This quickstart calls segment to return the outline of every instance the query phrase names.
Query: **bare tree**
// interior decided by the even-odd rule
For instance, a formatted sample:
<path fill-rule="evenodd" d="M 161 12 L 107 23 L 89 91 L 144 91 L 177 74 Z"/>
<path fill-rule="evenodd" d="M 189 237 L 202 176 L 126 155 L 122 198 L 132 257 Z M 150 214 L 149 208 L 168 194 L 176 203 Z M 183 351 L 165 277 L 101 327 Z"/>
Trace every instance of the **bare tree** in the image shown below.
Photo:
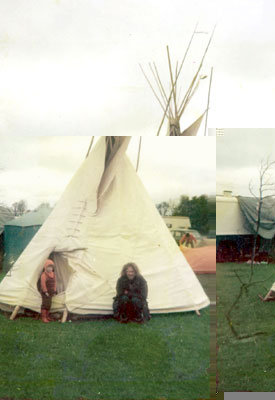
<path fill-rule="evenodd" d="M 12 208 L 14 212 L 14 215 L 17 216 L 21 215 L 25 213 L 27 209 L 27 204 L 25 200 L 21 200 L 12 204 Z"/>
<path fill-rule="evenodd" d="M 258 188 L 255 189 L 255 185 L 251 180 L 249 184 L 249 190 L 252 196 L 258 200 L 257 208 L 257 212 L 256 229 L 254 235 L 251 260 L 251 271 L 249 280 L 249 284 L 252 281 L 254 269 L 253 269 L 255 258 L 256 253 L 257 239 L 259 235 L 263 206 L 267 206 L 266 200 L 270 198 L 275 197 L 275 184 L 274 175 L 275 161 L 270 161 L 268 157 L 265 161 L 261 160 L 259 171 L 259 177 Z"/>
<path fill-rule="evenodd" d="M 241 299 L 244 293 L 248 294 L 248 290 L 250 286 L 259 284 L 269 280 L 272 276 L 260 281 L 252 281 L 254 270 L 254 264 L 256 252 L 257 241 L 261 224 L 263 207 L 268 207 L 267 200 L 275 196 L 275 161 L 271 161 L 268 157 L 264 162 L 262 159 L 259 170 L 259 178 L 258 182 L 253 184 L 252 179 L 249 184 L 249 189 L 252 196 L 257 199 L 257 208 L 256 227 L 253 242 L 250 274 L 247 282 L 244 281 L 238 274 L 236 270 L 234 272 L 240 283 L 240 289 L 238 294 L 225 316 L 232 332 L 237 339 L 243 339 L 265 333 L 260 331 L 252 333 L 249 335 L 240 335 L 237 331 L 232 320 L 232 312 Z"/>
<path fill-rule="evenodd" d="M 165 201 L 162 202 L 157 204 L 156 203 L 156 208 L 157 208 L 161 216 L 166 216 L 168 214 L 169 210 L 169 203 Z"/>

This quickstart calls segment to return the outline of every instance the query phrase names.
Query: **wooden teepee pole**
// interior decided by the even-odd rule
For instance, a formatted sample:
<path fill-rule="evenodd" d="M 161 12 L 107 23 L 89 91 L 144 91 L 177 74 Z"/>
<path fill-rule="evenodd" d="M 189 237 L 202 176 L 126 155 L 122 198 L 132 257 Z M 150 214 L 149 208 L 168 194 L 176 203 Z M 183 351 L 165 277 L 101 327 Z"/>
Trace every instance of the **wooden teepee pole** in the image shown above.
<path fill-rule="evenodd" d="M 90 143 L 88 150 L 88 151 L 85 158 L 87 158 L 89 154 L 91 148 L 94 140 L 94 136 L 93 136 Z"/>
<path fill-rule="evenodd" d="M 180 65 L 180 67 L 176 76 L 175 80 L 177 80 L 177 79 L 180 74 L 186 58 L 192 43 L 194 37 L 196 33 L 196 28 L 197 30 L 198 23 L 197 23 L 191 37 L 187 47 L 182 61 Z"/>
<path fill-rule="evenodd" d="M 182 115 L 186 106 L 186 101 L 191 92 L 193 87 L 195 83 L 199 73 L 202 67 L 204 60 L 209 48 L 211 42 L 213 38 L 216 26 L 214 26 L 213 30 L 207 45 L 204 53 L 197 71 L 186 93 L 179 108 L 179 117 L 180 119 Z"/>
<path fill-rule="evenodd" d="M 166 112 L 165 109 L 165 108 L 162 103 L 153 87 L 150 81 L 145 73 L 144 69 L 142 67 L 140 63 L 139 65 L 141 70 L 151 89 L 160 105 L 162 109 L 162 110 Z"/>
<path fill-rule="evenodd" d="M 165 119 L 167 109 L 168 109 L 172 95 L 172 90 L 171 92 L 167 103 L 166 110 L 166 111 L 165 111 L 159 127 L 157 132 L 157 136 L 159 136 L 160 131 L 162 127 L 163 123 Z"/>
<path fill-rule="evenodd" d="M 165 104 L 167 104 L 168 98 L 165 92 L 162 82 L 161 82 L 159 74 L 156 66 L 155 63 L 153 63 L 155 71 L 152 67 L 151 64 L 149 64 L 151 71 L 159 88 L 160 92 L 162 95 L 163 100 Z M 172 116 L 172 111 L 170 107 L 169 108 L 169 116 Z"/>
<path fill-rule="evenodd" d="M 196 28 L 197 30 L 198 23 L 197 23 L 191 37 L 186 50 L 183 58 L 175 78 L 174 86 L 176 86 L 178 78 L 180 74 L 186 58 L 192 43 L 194 37 L 196 33 Z M 162 127 L 166 115 L 167 110 L 170 105 L 170 101 L 173 93 L 172 89 L 170 92 L 170 95 L 168 99 L 166 109 L 163 117 L 160 124 L 159 128 L 157 132 L 157 136 L 159 136 L 160 131 Z"/>
<path fill-rule="evenodd" d="M 141 147 L 142 140 L 142 136 L 140 136 L 139 145 L 138 154 L 136 168 L 136 173 L 138 170 L 140 157 Z"/>
<path fill-rule="evenodd" d="M 172 69 L 170 55 L 169 51 L 169 47 L 167 45 L 167 52 L 169 68 L 171 84 L 172 86 L 172 90 L 174 102 L 175 115 L 175 119 L 179 118 L 178 117 L 177 107 L 176 98 L 176 94 L 175 87 L 176 85 L 174 83 Z"/>
<path fill-rule="evenodd" d="M 211 70 L 209 86 L 208 95 L 207 108 L 206 112 L 205 125 L 204 136 L 208 136 L 206 135 L 207 131 L 208 114 L 210 100 L 210 96 L 212 80 L 213 71 L 213 67 L 212 66 Z"/>
<path fill-rule="evenodd" d="M 176 83 L 174 90 L 175 90 L 175 94 L 176 102 L 177 104 L 177 85 Z M 178 68 L 178 62 L 177 60 L 175 72 L 175 78 L 177 76 Z"/>

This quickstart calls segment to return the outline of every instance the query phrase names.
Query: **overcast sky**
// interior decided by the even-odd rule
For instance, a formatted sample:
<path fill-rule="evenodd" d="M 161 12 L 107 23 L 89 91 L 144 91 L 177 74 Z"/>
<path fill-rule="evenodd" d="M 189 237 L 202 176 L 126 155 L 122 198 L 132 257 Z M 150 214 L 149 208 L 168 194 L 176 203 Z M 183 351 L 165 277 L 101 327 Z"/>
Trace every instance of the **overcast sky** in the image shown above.
<path fill-rule="evenodd" d="M 0 202 L 10 205 L 14 202 L 22 199 L 26 200 L 28 206 L 31 210 L 43 202 L 50 202 L 51 206 L 59 199 L 66 186 L 84 159 L 86 155 L 91 138 L 87 137 L 62 137 L 3 137 L 0 141 L 1 154 L 0 169 Z M 171 199 L 175 199 L 179 196 L 185 194 L 191 196 L 205 194 L 211 195 L 215 194 L 215 137 L 192 138 L 168 137 L 149 137 L 142 139 L 140 162 L 138 173 L 152 199 L 155 203 Z M 131 139 L 127 153 L 135 167 L 138 153 L 139 138 L 135 137 Z"/>
<path fill-rule="evenodd" d="M 165 45 L 169 45 L 173 65 L 182 58 L 195 25 L 199 20 L 198 31 L 209 33 L 216 22 L 217 27 L 202 73 L 209 76 L 210 68 L 214 67 L 208 124 L 209 128 L 224 127 L 268 127 L 274 125 L 275 81 L 274 73 L 275 55 L 275 0 L 118 0 L 0 0 L 0 134 L 51 135 L 155 135 L 162 117 L 162 111 L 150 90 L 139 68 L 139 62 L 148 72 L 148 63 L 154 61 L 158 65 L 162 80 L 168 91 L 169 75 Z M 179 88 L 182 95 L 199 63 L 210 34 L 198 33 L 186 62 Z M 182 122 L 183 129 L 205 110 L 207 102 L 208 81 L 204 79 L 200 90 L 191 102 L 187 113 Z M 166 125 L 161 134 L 165 135 Z"/>
<path fill-rule="evenodd" d="M 220 194 L 225 190 L 230 190 L 236 195 L 251 196 L 249 189 L 249 183 L 252 182 L 254 189 L 258 190 L 258 186 L 259 168 L 262 160 L 265 161 L 269 158 L 270 161 L 275 161 L 275 129 L 224 129 L 224 136 L 217 137 L 217 193 Z M 275 168 L 270 170 L 273 177 L 273 181 L 275 181 Z"/>

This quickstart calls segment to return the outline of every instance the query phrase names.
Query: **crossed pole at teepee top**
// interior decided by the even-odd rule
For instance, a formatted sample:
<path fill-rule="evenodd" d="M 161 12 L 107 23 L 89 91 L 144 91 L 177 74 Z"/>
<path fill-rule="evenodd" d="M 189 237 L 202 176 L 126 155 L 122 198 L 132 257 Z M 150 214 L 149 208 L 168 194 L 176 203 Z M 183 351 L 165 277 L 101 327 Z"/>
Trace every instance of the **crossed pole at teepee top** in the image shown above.
<path fill-rule="evenodd" d="M 183 58 L 179 68 L 178 67 L 178 62 L 176 65 L 175 76 L 173 75 L 172 66 L 168 45 L 167 47 L 167 53 L 171 88 L 169 97 L 165 92 L 158 70 L 154 62 L 153 64 L 154 68 L 149 62 L 149 67 L 153 76 L 153 78 L 160 94 L 159 96 L 153 86 L 146 74 L 143 68 L 139 63 L 139 65 L 144 76 L 154 94 L 164 113 L 159 127 L 157 133 L 158 137 L 166 117 L 169 122 L 169 136 L 194 136 L 194 133 L 188 133 L 188 127 L 182 134 L 180 130 L 180 120 L 187 106 L 197 90 L 201 80 L 206 78 L 206 75 L 198 76 L 201 70 L 215 31 L 216 24 L 213 29 L 197 70 L 181 102 L 177 103 L 177 83 L 190 48 L 194 38 L 195 34 L 207 33 L 208 32 L 197 31 L 197 23 L 190 39 Z M 213 71 L 213 66 L 211 72 L 210 83 L 208 93 L 207 107 L 200 118 L 196 119 L 201 121 L 205 113 L 206 116 L 206 124 L 207 122 L 210 98 L 210 93 Z M 194 132 L 193 124 L 190 126 Z M 205 136 L 206 134 L 206 125 L 205 124 Z M 173 106 L 172 108 L 171 102 L 173 102 Z"/>

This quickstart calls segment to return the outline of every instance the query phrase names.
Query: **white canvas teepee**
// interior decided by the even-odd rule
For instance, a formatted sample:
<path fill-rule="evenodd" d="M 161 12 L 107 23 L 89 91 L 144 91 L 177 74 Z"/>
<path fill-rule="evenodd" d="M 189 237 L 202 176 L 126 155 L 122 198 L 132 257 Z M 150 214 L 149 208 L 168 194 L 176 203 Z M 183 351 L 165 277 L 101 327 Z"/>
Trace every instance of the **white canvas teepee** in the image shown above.
<path fill-rule="evenodd" d="M 125 153 L 131 137 L 100 137 L 93 150 L 83 163 L 69 184 L 53 211 L 9 272 L 0 284 L 0 308 L 11 310 L 15 305 L 40 311 L 41 297 L 37 289 L 37 283 L 46 258 L 53 252 L 56 265 L 58 295 L 53 298 L 52 311 L 65 310 L 79 314 L 112 314 L 112 304 L 116 283 L 123 265 L 131 260 L 137 264 L 148 283 L 149 293 L 148 298 L 149 308 L 152 313 L 162 313 L 197 310 L 209 305 L 209 300 L 191 268 L 176 244 L 169 231 L 147 193 Z"/>

